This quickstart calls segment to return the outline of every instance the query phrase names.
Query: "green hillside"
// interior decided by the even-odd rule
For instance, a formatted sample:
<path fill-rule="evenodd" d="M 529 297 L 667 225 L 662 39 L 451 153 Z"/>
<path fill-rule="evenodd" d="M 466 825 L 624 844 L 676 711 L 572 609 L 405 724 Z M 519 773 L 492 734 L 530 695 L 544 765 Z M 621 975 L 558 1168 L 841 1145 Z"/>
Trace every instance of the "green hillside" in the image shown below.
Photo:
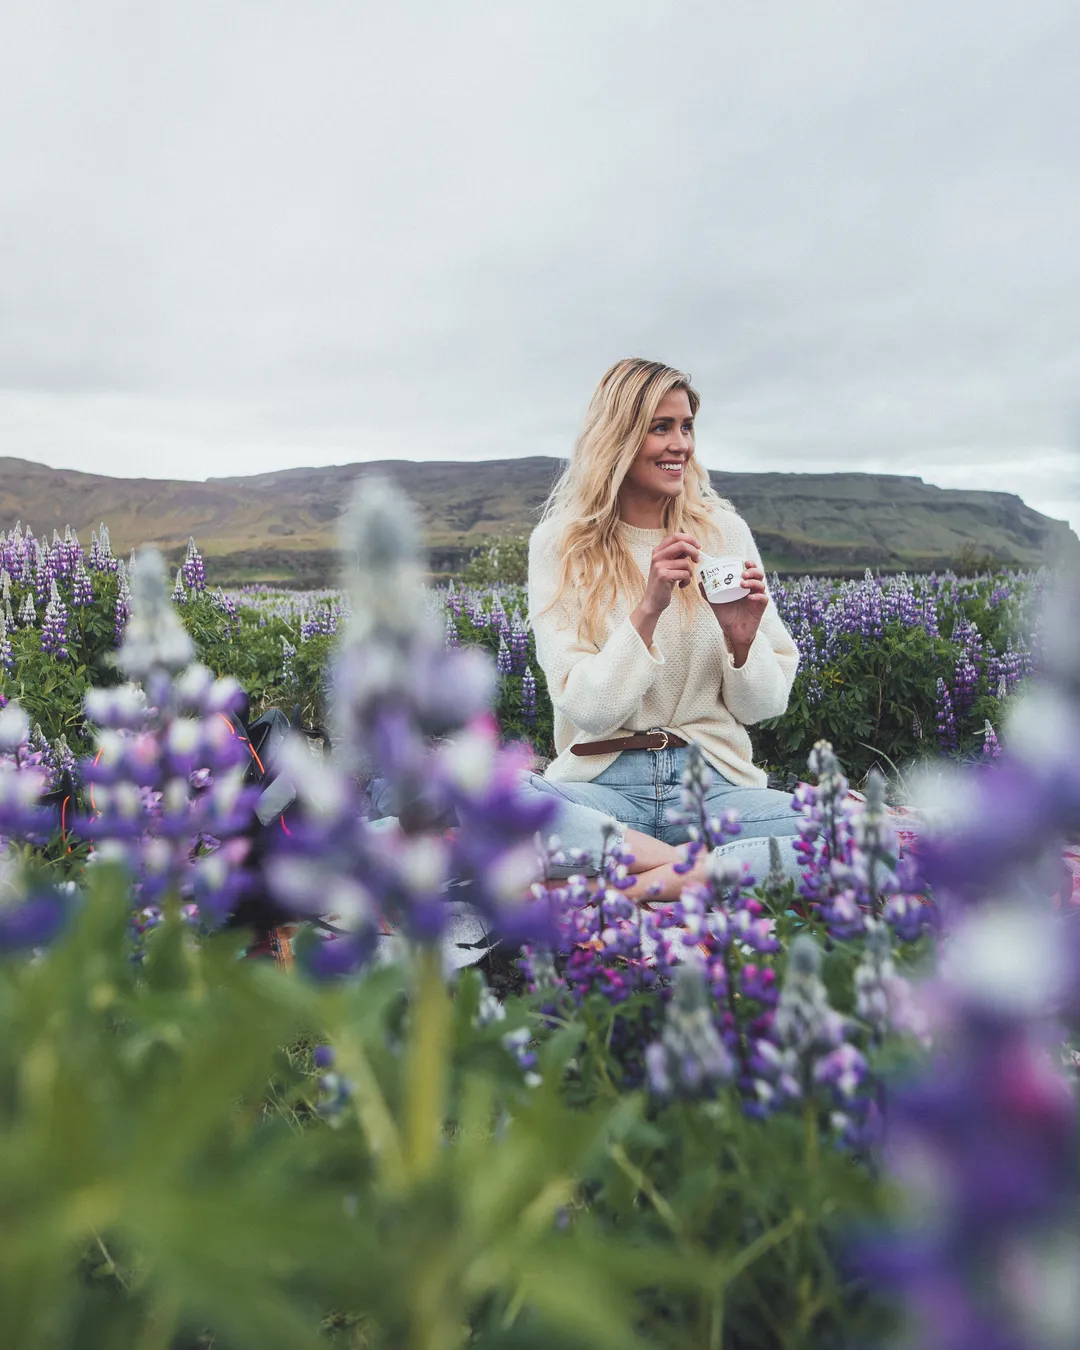
<path fill-rule="evenodd" d="M 105 520 L 117 551 L 153 541 L 175 556 L 191 534 L 213 562 L 212 575 L 220 581 L 289 579 L 313 584 L 333 578 L 334 526 L 356 478 L 376 473 L 391 476 L 416 504 L 425 527 L 434 571 L 459 569 L 472 548 L 489 539 L 529 532 L 560 464 L 553 458 L 537 457 L 480 462 L 389 462 L 308 468 L 199 482 L 119 478 L 51 468 L 24 460 L 0 457 L 0 530 L 21 521 L 39 533 L 72 525 L 83 537 Z M 991 556 L 1002 563 L 1029 566 L 1080 554 L 1080 542 L 1066 524 L 1041 515 L 1013 494 L 939 489 L 913 477 L 868 474 L 712 473 L 713 484 L 750 521 L 768 566 L 783 570 L 922 569 L 947 566 L 964 556 Z"/>

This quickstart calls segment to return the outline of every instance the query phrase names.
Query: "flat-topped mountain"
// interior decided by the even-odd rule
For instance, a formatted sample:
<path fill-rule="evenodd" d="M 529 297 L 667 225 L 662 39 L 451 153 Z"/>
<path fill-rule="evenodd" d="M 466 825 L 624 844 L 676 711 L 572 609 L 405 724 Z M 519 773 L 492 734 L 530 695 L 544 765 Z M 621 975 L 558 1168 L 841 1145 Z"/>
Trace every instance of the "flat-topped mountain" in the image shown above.
<path fill-rule="evenodd" d="M 527 534 L 559 468 L 559 460 L 543 457 L 474 462 L 395 461 L 297 469 L 199 482 L 151 479 L 120 479 L 0 457 L 0 529 L 9 529 L 19 520 L 41 534 L 71 524 L 87 542 L 92 528 L 105 521 L 116 552 L 153 541 L 174 557 L 191 534 L 209 559 L 212 581 L 292 579 L 312 584 L 333 578 L 334 526 L 356 479 L 378 473 L 392 478 L 414 500 L 425 528 L 434 570 L 459 568 L 471 549 L 491 538 Z M 854 473 L 713 473 L 712 484 L 749 520 L 768 567 L 786 571 L 850 570 L 863 568 L 925 570 L 976 555 L 1027 566 L 1080 555 L 1080 540 L 1066 524 L 1042 515 L 1011 493 L 936 488 L 915 477 Z"/>

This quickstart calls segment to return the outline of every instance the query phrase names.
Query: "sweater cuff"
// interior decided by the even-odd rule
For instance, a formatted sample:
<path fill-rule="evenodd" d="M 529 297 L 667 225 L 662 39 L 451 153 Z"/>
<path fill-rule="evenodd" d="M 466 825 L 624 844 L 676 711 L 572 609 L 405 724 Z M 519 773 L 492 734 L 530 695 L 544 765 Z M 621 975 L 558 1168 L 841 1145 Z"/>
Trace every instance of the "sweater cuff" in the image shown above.
<path fill-rule="evenodd" d="M 733 655 L 724 636 L 725 656 L 723 663 L 723 700 L 731 712 L 745 725 L 750 725 L 771 713 L 765 710 L 775 701 L 775 692 L 779 674 L 776 657 L 767 637 L 759 628 L 747 652 L 746 658 L 741 666 L 736 666 Z"/>
<path fill-rule="evenodd" d="M 613 659 L 617 666 L 623 668 L 625 678 L 627 664 L 631 670 L 636 669 L 647 685 L 651 683 L 658 669 L 666 663 L 662 650 L 654 643 L 647 645 L 627 615 L 614 629 L 603 647 L 603 655 L 607 660 Z"/>
<path fill-rule="evenodd" d="M 747 651 L 746 657 L 741 667 L 735 664 L 734 656 L 725 633 L 723 639 L 725 651 L 724 668 L 724 681 L 728 681 L 733 677 L 745 683 L 753 683 L 763 675 L 774 663 L 770 660 L 774 654 L 760 626 Z"/>

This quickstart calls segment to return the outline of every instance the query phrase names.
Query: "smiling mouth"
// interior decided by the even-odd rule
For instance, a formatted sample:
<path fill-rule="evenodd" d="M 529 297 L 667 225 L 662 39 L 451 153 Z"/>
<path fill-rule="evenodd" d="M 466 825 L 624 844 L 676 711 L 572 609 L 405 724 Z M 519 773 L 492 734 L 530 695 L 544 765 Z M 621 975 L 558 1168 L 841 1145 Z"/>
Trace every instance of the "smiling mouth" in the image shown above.
<path fill-rule="evenodd" d="M 668 461 L 664 462 L 658 462 L 657 467 L 666 473 L 674 475 L 682 472 L 684 466 L 682 461 Z"/>

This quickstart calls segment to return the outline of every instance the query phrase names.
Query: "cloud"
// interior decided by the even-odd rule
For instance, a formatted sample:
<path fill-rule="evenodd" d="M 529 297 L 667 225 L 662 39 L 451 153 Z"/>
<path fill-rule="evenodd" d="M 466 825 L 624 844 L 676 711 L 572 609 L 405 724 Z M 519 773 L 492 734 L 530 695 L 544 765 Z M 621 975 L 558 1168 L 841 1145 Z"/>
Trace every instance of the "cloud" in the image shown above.
<path fill-rule="evenodd" d="M 1071 0 L 960 0 L 945 8 L 925 0 L 690 3 L 668 8 L 631 0 L 515 6 L 247 2 L 166 6 L 12 0 L 0 26 L 0 445 L 5 453 L 113 473 L 193 477 L 375 457 L 472 458 L 567 451 L 597 378 L 619 355 L 648 354 L 690 370 L 703 394 L 699 450 L 714 468 L 891 469 L 953 486 L 1000 486 L 1080 526 L 1075 458 L 1080 357 L 1080 111 L 1074 93 L 1080 14 Z"/>

